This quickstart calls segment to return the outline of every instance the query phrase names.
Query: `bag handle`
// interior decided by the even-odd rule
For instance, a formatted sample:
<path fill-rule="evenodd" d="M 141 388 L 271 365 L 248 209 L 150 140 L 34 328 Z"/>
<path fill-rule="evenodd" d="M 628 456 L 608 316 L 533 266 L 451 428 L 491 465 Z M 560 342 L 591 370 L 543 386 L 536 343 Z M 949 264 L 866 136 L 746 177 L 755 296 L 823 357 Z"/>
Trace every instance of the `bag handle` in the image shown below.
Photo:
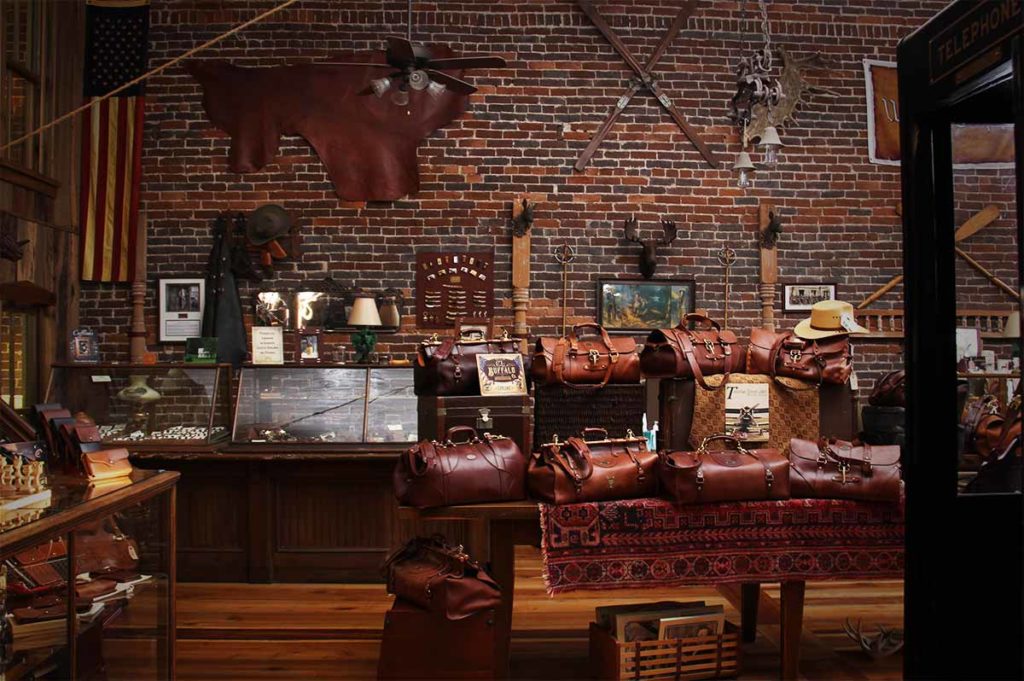
<path fill-rule="evenodd" d="M 741 453 L 757 458 L 750 451 L 743 447 L 741 440 L 735 436 L 723 434 L 716 434 L 704 438 L 701 443 L 696 452 L 699 457 L 707 453 L 707 444 L 716 441 L 721 441 L 734 444 L 732 449 Z"/>
<path fill-rule="evenodd" d="M 556 460 L 578 487 L 586 480 L 592 476 L 593 470 L 590 450 L 586 442 L 578 438 L 570 437 L 562 446 L 550 450 Z"/>
<path fill-rule="evenodd" d="M 468 433 L 471 437 L 465 442 L 471 442 L 479 439 L 477 432 L 473 427 L 464 425 L 457 425 L 459 426 L 454 426 L 447 429 L 445 436 L 446 441 L 453 442 L 453 435 L 460 433 Z"/>
<path fill-rule="evenodd" d="M 577 341 L 580 336 L 579 330 L 584 329 L 592 329 L 596 332 L 594 335 L 599 335 L 611 351 L 612 347 L 610 337 L 604 327 L 599 324 L 592 322 L 574 324 L 568 336 L 570 341 Z"/>
<path fill-rule="evenodd" d="M 769 492 L 775 481 L 774 474 L 768 464 L 752 451 L 743 447 L 741 440 L 733 436 L 720 434 L 705 437 L 700 446 L 696 452 L 697 464 L 697 477 L 696 481 L 697 485 L 698 493 L 702 491 L 704 482 L 703 472 L 701 469 L 703 456 L 709 453 L 706 447 L 708 443 L 716 441 L 722 441 L 731 443 L 734 445 L 733 449 L 738 452 L 754 459 L 761 464 L 765 472 L 765 483 Z"/>
<path fill-rule="evenodd" d="M 421 477 L 427 473 L 430 459 L 436 458 L 436 449 L 433 443 L 428 441 L 424 441 L 406 451 L 406 460 L 407 466 L 411 474 L 416 477 Z"/>
<path fill-rule="evenodd" d="M 689 325 L 691 322 L 696 323 L 702 323 L 707 327 L 717 332 L 721 332 L 721 326 L 718 322 L 703 314 L 697 313 L 687 313 L 675 328 L 679 330 L 689 331 Z"/>
<path fill-rule="evenodd" d="M 581 434 L 581 438 L 584 442 L 595 441 L 593 440 L 588 440 L 587 435 L 590 434 L 597 433 L 601 434 L 601 438 L 598 440 L 606 440 L 610 439 L 607 429 L 600 427 L 587 427 L 582 429 Z"/>
<path fill-rule="evenodd" d="M 817 371 L 817 384 L 806 388 L 798 388 L 782 382 L 777 374 L 777 364 L 784 345 L 789 339 L 796 337 L 792 330 L 779 335 L 773 344 L 770 352 L 769 363 L 769 375 L 775 383 L 787 390 L 794 391 L 819 390 L 823 382 L 823 374 L 818 360 L 817 345 L 814 341 L 810 341 Z M 807 342 L 800 339 L 803 342 Z"/>
<path fill-rule="evenodd" d="M 609 353 L 609 362 L 602 380 L 599 384 L 577 384 L 567 380 L 564 376 L 564 362 L 566 361 L 567 349 L 573 350 L 575 355 L 575 349 L 572 345 L 576 340 L 573 336 L 560 338 L 555 347 L 552 357 L 552 368 L 557 382 L 575 389 L 600 389 L 607 385 L 612 375 L 614 364 L 618 361 L 619 353 L 613 349 L 610 339 L 602 327 L 595 325 L 577 325 L 581 326 L 595 326 L 602 330 Z"/>

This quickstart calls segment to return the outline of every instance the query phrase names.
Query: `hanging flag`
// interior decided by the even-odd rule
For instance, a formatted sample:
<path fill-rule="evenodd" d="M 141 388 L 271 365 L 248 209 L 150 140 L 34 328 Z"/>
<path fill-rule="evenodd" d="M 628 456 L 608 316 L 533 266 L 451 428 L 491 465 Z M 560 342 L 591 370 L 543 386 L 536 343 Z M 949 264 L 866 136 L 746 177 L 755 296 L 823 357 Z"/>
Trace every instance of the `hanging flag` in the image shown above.
<path fill-rule="evenodd" d="M 83 116 L 81 189 L 80 194 L 80 270 L 82 281 L 130 282 L 134 274 L 134 256 L 137 234 L 142 132 L 144 113 L 143 84 L 138 84 L 90 107 Z M 86 101 L 93 101 L 144 73 L 147 66 L 149 11 L 148 0 L 88 0 L 86 10 L 86 46 L 84 84 Z"/>

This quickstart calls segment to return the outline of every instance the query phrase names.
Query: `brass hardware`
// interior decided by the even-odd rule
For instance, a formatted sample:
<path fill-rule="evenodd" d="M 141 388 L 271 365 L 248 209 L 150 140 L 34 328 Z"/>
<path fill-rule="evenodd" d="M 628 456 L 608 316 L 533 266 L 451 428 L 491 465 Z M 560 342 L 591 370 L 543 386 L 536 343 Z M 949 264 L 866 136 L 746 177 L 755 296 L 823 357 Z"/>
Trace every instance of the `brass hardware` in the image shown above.
<path fill-rule="evenodd" d="M 698 469 L 696 477 L 697 492 L 702 492 L 705 480 L 703 472 L 701 469 Z"/>
<path fill-rule="evenodd" d="M 797 349 L 793 349 L 789 351 L 789 354 L 791 361 L 796 362 L 800 360 L 802 356 L 801 350 Z"/>
<path fill-rule="evenodd" d="M 608 476 L 607 480 L 608 484 L 608 488 L 610 489 L 614 488 L 615 481 L 615 477 L 613 476 Z"/>
<path fill-rule="evenodd" d="M 596 349 L 592 349 L 588 351 L 588 358 L 591 364 L 596 365 L 600 358 L 600 353 Z"/>

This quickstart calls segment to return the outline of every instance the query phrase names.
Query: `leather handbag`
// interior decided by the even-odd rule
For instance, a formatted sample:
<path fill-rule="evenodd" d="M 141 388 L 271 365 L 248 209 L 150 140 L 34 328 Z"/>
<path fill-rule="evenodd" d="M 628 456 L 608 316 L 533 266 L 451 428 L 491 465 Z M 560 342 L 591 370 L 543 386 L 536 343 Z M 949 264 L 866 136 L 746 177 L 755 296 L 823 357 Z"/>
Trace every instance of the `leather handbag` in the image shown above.
<path fill-rule="evenodd" d="M 905 407 L 905 370 L 901 369 L 886 374 L 876 383 L 868 399 L 869 405 L 877 407 Z"/>
<path fill-rule="evenodd" d="M 84 573 L 101 574 L 124 571 L 131 571 L 137 568 L 140 554 L 138 544 L 132 539 L 122 532 L 111 516 L 98 521 L 86 524 L 75 530 L 74 570 L 76 575 Z"/>
<path fill-rule="evenodd" d="M 476 357 L 480 354 L 515 354 L 519 352 L 519 340 L 511 337 L 506 332 L 499 338 L 486 339 L 483 333 L 459 333 L 456 338 L 439 339 L 436 334 L 418 346 L 416 363 L 414 369 L 414 392 L 420 396 L 459 396 L 480 394 Z"/>
<path fill-rule="evenodd" d="M 504 436 L 485 433 L 481 439 L 476 430 L 468 426 L 457 426 L 448 429 L 444 441 L 423 441 L 400 456 L 393 473 L 394 492 L 401 504 L 420 508 L 486 502 L 522 500 L 526 497 L 525 481 L 527 461 L 514 440 Z M 468 435 L 467 439 L 456 443 L 454 439 L 461 434 Z"/>
<path fill-rule="evenodd" d="M 547 443 L 532 455 L 528 472 L 528 485 L 531 496 L 551 504 L 563 504 L 647 497 L 657 494 L 657 454 L 648 450 L 644 438 L 634 436 L 630 430 L 625 438 L 609 438 L 604 428 L 586 428 L 580 437 L 571 437 L 565 442 Z M 586 439 L 595 433 L 599 439 Z"/>
<path fill-rule="evenodd" d="M 804 340 L 791 331 L 778 333 L 755 327 L 751 332 L 750 343 L 747 356 L 747 373 L 767 375 L 775 379 L 781 376 L 793 378 L 815 384 L 806 389 L 816 389 L 824 383 L 842 385 L 848 382 L 853 371 L 852 351 L 847 334 L 814 340 Z M 790 390 L 798 388 L 776 381 Z"/>
<path fill-rule="evenodd" d="M 998 398 L 990 393 L 982 396 L 975 396 L 968 399 L 961 417 L 961 425 L 963 437 L 963 453 L 974 454 L 986 459 L 997 446 L 1004 429 L 1005 419 L 1002 413 Z"/>
<path fill-rule="evenodd" d="M 560 338 L 540 337 L 536 344 L 530 374 L 538 384 L 560 384 L 580 388 L 599 388 L 609 384 L 637 384 L 641 379 L 639 358 L 635 340 L 630 337 L 611 338 L 604 328 L 596 324 L 580 324 L 574 326 L 568 336 Z M 588 337 L 581 332 L 588 329 L 593 332 Z"/>
<path fill-rule="evenodd" d="M 86 478 L 91 481 L 97 481 L 108 480 L 130 476 L 134 469 L 129 459 L 128 449 L 120 448 L 83 452 L 81 456 L 82 468 Z"/>
<path fill-rule="evenodd" d="M 790 462 L 781 452 L 771 448 L 746 449 L 739 439 L 724 434 L 705 438 L 696 451 L 666 452 L 662 454 L 659 470 L 662 488 L 676 503 L 685 504 L 731 501 L 749 501 L 790 498 Z M 706 445 L 717 440 L 732 445 L 729 449 L 709 450 Z"/>
<path fill-rule="evenodd" d="M 462 619 L 481 611 L 497 607 L 500 603 L 500 587 L 481 566 L 467 555 L 461 546 L 453 547 L 439 534 L 432 537 L 415 537 L 387 558 L 382 569 L 389 593 L 450 620 Z"/>
<path fill-rule="evenodd" d="M 790 443 L 789 452 L 791 476 L 790 488 L 793 498 L 829 498 L 887 502 L 896 502 L 900 501 L 902 486 L 900 464 L 900 447 L 893 445 L 885 446 L 855 445 L 849 442 L 822 439 L 818 442 L 793 438 Z"/>
<path fill-rule="evenodd" d="M 733 331 L 723 330 L 718 323 L 702 314 L 687 314 L 675 328 L 654 330 L 650 333 L 640 356 L 641 370 L 645 376 L 653 378 L 688 378 L 696 380 L 705 390 L 712 390 L 704 380 L 704 376 L 742 372 L 746 365 L 746 351 L 739 343 Z M 690 323 L 704 326 L 704 329 L 690 330 Z"/>

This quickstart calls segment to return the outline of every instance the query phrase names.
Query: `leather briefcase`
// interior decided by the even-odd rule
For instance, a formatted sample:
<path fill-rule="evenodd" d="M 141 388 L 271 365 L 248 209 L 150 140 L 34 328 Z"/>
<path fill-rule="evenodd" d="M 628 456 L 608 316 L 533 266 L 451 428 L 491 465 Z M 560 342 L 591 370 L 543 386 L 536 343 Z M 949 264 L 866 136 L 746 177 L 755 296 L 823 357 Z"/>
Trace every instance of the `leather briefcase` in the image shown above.
<path fill-rule="evenodd" d="M 580 437 L 571 437 L 565 442 L 547 443 L 532 455 L 528 472 L 528 485 L 531 496 L 551 504 L 563 504 L 647 497 L 657 494 L 657 454 L 648 450 L 645 439 L 628 432 L 626 438 L 609 438 L 606 431 L 600 428 L 586 428 Z M 601 434 L 600 439 L 586 439 L 591 434 Z"/>
<path fill-rule="evenodd" d="M 557 338 L 540 337 L 537 341 L 530 372 L 533 379 L 539 384 L 564 384 L 572 387 L 597 388 L 610 384 L 630 384 L 639 383 L 641 379 L 639 359 L 635 340 L 630 337 L 611 338 L 604 328 L 596 324 L 580 324 L 574 326 L 567 337 Z M 580 332 L 587 329 L 594 331 L 590 336 L 585 336 Z"/>
<path fill-rule="evenodd" d="M 870 405 L 876 407 L 905 407 L 905 370 L 901 369 L 886 374 L 876 383 L 868 400 Z"/>
<path fill-rule="evenodd" d="M 483 569 L 464 552 L 461 546 L 450 546 L 440 534 L 432 537 L 415 537 L 387 558 L 382 569 L 389 593 L 450 620 L 462 619 L 479 612 L 495 608 L 500 604 L 500 587 Z"/>
<path fill-rule="evenodd" d="M 752 328 L 747 358 L 747 373 L 767 375 L 775 379 L 781 376 L 793 378 L 812 383 L 814 389 L 824 383 L 833 384 L 844 384 L 848 382 L 853 371 L 852 356 L 848 335 L 842 335 L 816 340 L 804 340 L 792 332 L 775 333 L 761 328 Z M 795 389 L 791 385 L 781 384 L 790 389 Z"/>
<path fill-rule="evenodd" d="M 676 328 L 654 330 L 649 334 L 640 358 L 642 372 L 645 376 L 655 378 L 694 378 L 704 389 L 710 389 L 704 380 L 704 376 L 742 372 L 746 365 L 746 351 L 739 343 L 735 334 L 728 330 L 722 330 L 719 324 L 706 316 L 698 314 L 687 314 Z M 706 329 L 690 330 L 690 323 L 706 326 Z"/>
<path fill-rule="evenodd" d="M 522 500 L 526 497 L 525 480 L 527 461 L 514 441 L 507 437 L 485 433 L 482 439 L 477 434 L 476 430 L 467 426 L 457 426 L 448 429 L 444 441 L 423 441 L 400 456 L 394 471 L 393 482 L 396 496 L 401 504 L 421 508 L 487 502 Z M 464 433 L 470 438 L 457 444 L 453 438 Z"/>
<path fill-rule="evenodd" d="M 86 478 L 91 481 L 97 481 L 108 480 L 130 476 L 134 470 L 129 458 L 129 450 L 122 448 L 114 448 L 85 452 L 81 453 L 81 465 Z"/>
<path fill-rule="evenodd" d="M 459 333 L 457 338 L 439 339 L 436 334 L 430 339 L 419 344 L 414 372 L 414 393 L 421 396 L 456 396 L 480 394 L 476 358 L 477 354 L 515 354 L 519 352 L 519 340 L 511 337 L 506 332 L 499 338 L 486 339 L 482 333 Z"/>
<path fill-rule="evenodd" d="M 739 439 L 730 436 L 720 435 L 704 439 L 696 451 L 666 452 L 662 454 L 659 470 L 662 488 L 676 503 L 685 504 L 731 501 L 751 501 L 790 498 L 790 461 L 775 448 L 745 449 Z M 733 445 L 731 449 L 709 450 L 706 445 L 717 440 Z"/>
<path fill-rule="evenodd" d="M 829 498 L 871 501 L 899 502 L 901 495 L 900 447 L 892 445 L 888 446 L 854 445 L 848 442 L 824 439 L 818 442 L 793 438 L 790 444 L 789 453 L 791 468 L 790 494 L 796 498 Z"/>

